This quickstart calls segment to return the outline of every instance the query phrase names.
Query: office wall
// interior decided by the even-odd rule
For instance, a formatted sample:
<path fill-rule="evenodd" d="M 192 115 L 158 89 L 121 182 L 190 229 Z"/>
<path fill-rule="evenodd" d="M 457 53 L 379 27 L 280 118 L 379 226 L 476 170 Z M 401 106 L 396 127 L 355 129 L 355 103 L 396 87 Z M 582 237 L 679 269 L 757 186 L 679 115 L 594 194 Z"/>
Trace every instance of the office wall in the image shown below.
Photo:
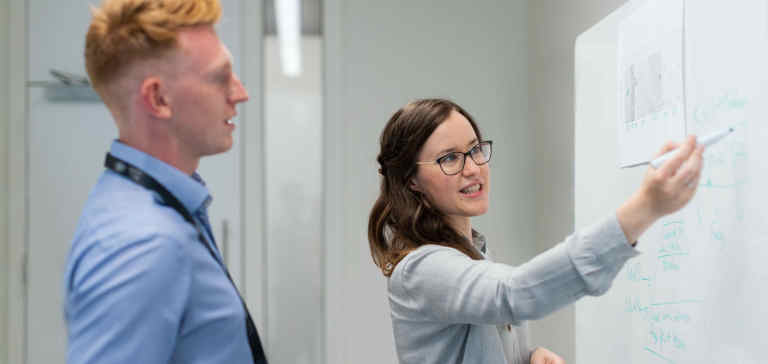
<path fill-rule="evenodd" d="M 475 220 L 474 226 L 486 234 L 498 260 L 517 264 L 534 253 L 534 205 L 532 125 L 527 121 L 527 2 L 523 0 L 499 2 L 469 2 L 461 0 L 388 1 L 366 0 L 327 0 L 324 5 L 326 9 L 327 74 L 326 85 L 326 127 L 327 187 L 332 192 L 326 197 L 327 212 L 333 219 L 326 228 L 327 260 L 328 363 L 396 363 L 384 278 L 373 264 L 369 252 L 366 231 L 368 213 L 377 195 L 379 180 L 376 161 L 379 133 L 393 112 L 411 99 L 423 97 L 451 97 L 475 116 L 486 137 L 495 141 L 492 165 L 492 199 L 489 213 Z"/>
<path fill-rule="evenodd" d="M 8 84 L 9 58 L 9 21 L 8 17 L 9 11 L 9 0 L 0 0 L 0 364 L 7 364 L 7 331 L 8 277 L 8 234 L 7 230 L 8 204 L 7 196 L 8 190 L 8 180 L 7 176 L 8 166 L 8 150 L 7 133 L 9 121 L 8 104 L 9 89 Z"/>
<path fill-rule="evenodd" d="M 572 1 L 550 0 L 530 0 L 529 5 L 529 90 L 529 110 L 530 122 L 534 127 L 535 176 L 536 222 L 535 232 L 538 251 L 543 251 L 553 246 L 574 230 L 573 137 L 574 41 L 579 34 L 627 1 L 625 0 L 588 0 Z M 574 314 L 571 306 L 545 319 L 532 324 L 532 332 L 535 343 L 550 348 L 561 355 L 570 363 L 574 363 Z"/>

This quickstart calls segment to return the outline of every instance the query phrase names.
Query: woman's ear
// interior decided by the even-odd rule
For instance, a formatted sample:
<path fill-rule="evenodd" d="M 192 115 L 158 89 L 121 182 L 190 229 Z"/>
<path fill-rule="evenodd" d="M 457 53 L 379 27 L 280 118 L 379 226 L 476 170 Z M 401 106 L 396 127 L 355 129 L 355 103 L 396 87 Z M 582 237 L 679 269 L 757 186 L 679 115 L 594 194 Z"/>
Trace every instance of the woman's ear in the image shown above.
<path fill-rule="evenodd" d="M 415 178 L 411 178 L 410 180 L 409 178 L 408 186 L 412 191 L 417 192 L 423 192 L 420 187 L 420 186 L 416 180 Z"/>

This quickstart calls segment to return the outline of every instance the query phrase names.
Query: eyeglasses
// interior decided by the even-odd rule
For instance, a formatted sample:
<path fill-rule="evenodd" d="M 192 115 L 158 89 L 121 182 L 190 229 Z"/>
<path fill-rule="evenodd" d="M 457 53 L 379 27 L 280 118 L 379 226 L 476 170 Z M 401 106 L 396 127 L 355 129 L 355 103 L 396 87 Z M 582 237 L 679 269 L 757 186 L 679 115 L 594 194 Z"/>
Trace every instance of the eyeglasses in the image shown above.
<path fill-rule="evenodd" d="M 444 174 L 449 175 L 455 175 L 461 172 L 464 168 L 467 156 L 471 157 L 475 164 L 479 166 L 488 163 L 490 160 L 492 152 L 492 141 L 488 140 L 479 143 L 474 146 L 467 152 L 453 152 L 445 154 L 434 161 L 424 161 L 416 162 L 417 165 L 435 164 L 439 165 Z"/>

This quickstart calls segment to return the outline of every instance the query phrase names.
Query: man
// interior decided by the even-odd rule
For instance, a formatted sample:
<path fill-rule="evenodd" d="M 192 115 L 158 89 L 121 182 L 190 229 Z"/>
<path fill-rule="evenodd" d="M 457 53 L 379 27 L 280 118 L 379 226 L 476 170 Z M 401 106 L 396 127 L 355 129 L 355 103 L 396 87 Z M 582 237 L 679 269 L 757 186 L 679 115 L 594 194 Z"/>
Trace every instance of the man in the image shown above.
<path fill-rule="evenodd" d="M 70 251 L 65 278 L 65 313 L 69 340 L 68 363 L 266 363 L 256 331 L 234 285 L 229 278 L 211 233 L 206 211 L 211 198 L 203 182 L 195 172 L 202 157 L 227 151 L 232 147 L 234 126 L 230 121 L 236 114 L 236 105 L 248 99 L 248 94 L 232 69 L 230 53 L 220 41 L 213 27 L 220 17 L 221 9 L 218 0 L 105 0 L 99 8 L 94 8 L 85 48 L 86 67 L 94 87 L 110 111 L 119 129 L 119 139 L 112 144 L 106 164 L 108 168 L 99 179 L 86 204 Z"/>

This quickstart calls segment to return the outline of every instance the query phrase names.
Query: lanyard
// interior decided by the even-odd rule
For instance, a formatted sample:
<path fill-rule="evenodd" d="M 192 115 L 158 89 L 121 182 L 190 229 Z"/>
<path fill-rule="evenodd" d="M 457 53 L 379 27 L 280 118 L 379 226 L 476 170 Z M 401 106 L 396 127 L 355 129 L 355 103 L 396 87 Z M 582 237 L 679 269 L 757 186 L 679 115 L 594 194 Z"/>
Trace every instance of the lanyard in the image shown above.
<path fill-rule="evenodd" d="M 223 269 L 238 295 L 246 314 L 246 326 L 248 341 L 255 364 L 266 364 L 267 362 L 257 331 L 247 307 L 238 290 L 231 278 L 227 268 L 219 261 L 211 247 L 206 241 L 205 236 L 199 226 L 195 221 L 189 211 L 186 210 L 177 198 L 170 193 L 164 186 L 140 169 L 114 156 L 110 153 L 106 154 L 105 167 L 123 176 L 137 184 L 159 194 L 165 204 L 177 211 L 187 222 L 194 226 L 198 234 L 198 239 L 207 249 L 213 258 Z"/>

